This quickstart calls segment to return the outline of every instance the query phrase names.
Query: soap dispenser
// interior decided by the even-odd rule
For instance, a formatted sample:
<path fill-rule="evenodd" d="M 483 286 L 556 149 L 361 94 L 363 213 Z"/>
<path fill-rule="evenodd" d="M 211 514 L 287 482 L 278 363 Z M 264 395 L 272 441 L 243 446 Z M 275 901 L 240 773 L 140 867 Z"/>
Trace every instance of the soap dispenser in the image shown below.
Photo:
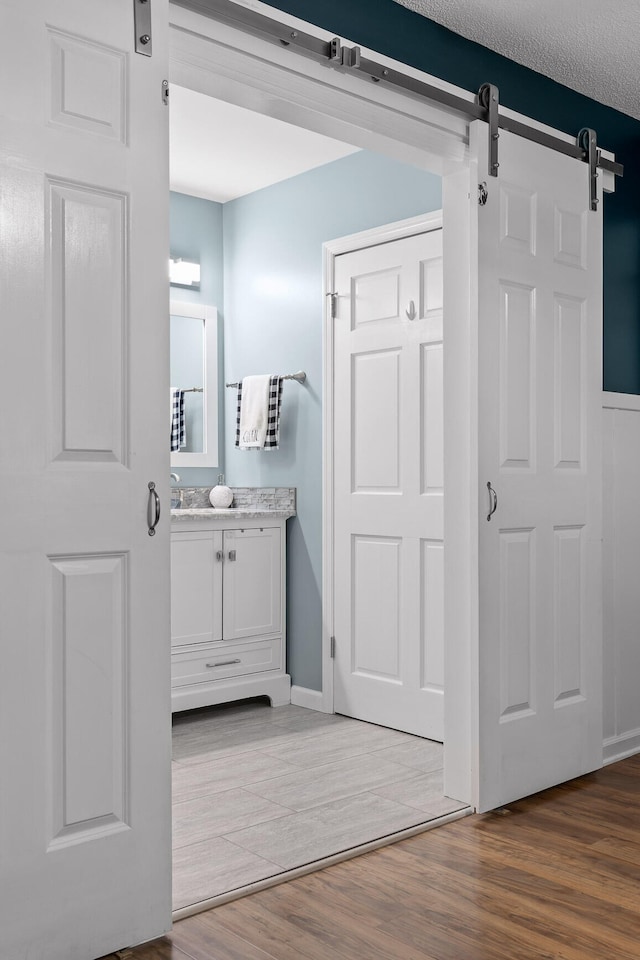
<path fill-rule="evenodd" d="M 225 509 L 230 507 L 233 501 L 233 493 L 230 487 L 224 485 L 224 474 L 218 475 L 218 484 L 211 489 L 209 496 L 210 504 L 216 509 Z"/>

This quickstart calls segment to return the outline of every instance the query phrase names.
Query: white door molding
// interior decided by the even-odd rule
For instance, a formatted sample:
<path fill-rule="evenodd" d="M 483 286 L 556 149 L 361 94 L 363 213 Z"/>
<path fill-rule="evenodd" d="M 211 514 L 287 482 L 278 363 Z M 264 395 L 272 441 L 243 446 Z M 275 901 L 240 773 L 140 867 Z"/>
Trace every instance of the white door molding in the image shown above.
<path fill-rule="evenodd" d="M 219 98 L 442 174 L 448 227 L 444 230 L 445 258 L 445 282 L 450 306 L 456 304 L 458 369 L 449 378 L 456 388 L 445 388 L 445 408 L 448 395 L 455 403 L 454 421 L 461 438 L 454 457 L 445 457 L 445 473 L 450 509 L 459 508 L 455 545 L 448 548 L 447 575 L 454 569 L 465 587 L 447 643 L 447 654 L 460 665 L 453 689 L 445 666 L 445 683 L 452 710 L 445 706 L 446 787 L 448 794 L 471 803 L 471 772 L 477 768 L 478 755 L 471 748 L 478 724 L 477 601 L 477 531 L 473 529 L 477 512 L 477 453 L 473 403 L 477 380 L 476 278 L 470 267 L 475 242 L 474 221 L 470 216 L 469 197 L 475 197 L 478 179 L 469 149 L 469 121 L 458 115 L 379 84 L 366 84 L 357 73 L 331 70 L 326 65 L 212 19 L 173 6 L 170 31 L 171 81 Z M 362 53 L 472 101 L 475 95 L 363 47 Z M 251 9 L 328 39 L 332 35 L 256 0 L 250 0 Z M 575 138 L 507 110 L 513 116 L 570 143 Z M 457 275 L 447 274 L 447 249 L 453 250 L 461 266 Z M 612 189 L 612 175 L 601 178 L 604 190 Z M 446 713 L 456 717 L 449 731 Z M 339 38 L 349 44 L 358 38 Z M 324 626 L 325 640 L 331 634 Z"/>

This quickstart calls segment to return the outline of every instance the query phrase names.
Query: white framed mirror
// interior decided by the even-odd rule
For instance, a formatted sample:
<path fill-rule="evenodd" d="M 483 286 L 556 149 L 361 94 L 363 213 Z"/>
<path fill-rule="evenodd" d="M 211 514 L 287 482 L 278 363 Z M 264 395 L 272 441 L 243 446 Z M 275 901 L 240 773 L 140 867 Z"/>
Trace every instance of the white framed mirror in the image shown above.
<path fill-rule="evenodd" d="M 193 302 L 170 300 L 170 361 L 172 438 L 171 467 L 217 467 L 219 463 L 218 436 L 218 404 L 217 309 L 213 306 Z M 182 391 L 183 416 L 177 441 L 174 419 L 174 394 L 176 390 Z"/>

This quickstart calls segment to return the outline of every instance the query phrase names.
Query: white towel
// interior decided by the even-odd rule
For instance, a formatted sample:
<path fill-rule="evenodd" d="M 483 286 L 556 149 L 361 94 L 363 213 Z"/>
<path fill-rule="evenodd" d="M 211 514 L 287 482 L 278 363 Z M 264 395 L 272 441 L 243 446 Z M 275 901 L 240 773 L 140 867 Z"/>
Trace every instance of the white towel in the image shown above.
<path fill-rule="evenodd" d="M 243 378 L 240 416 L 240 441 L 239 445 L 241 449 L 264 448 L 268 424 L 270 375 L 262 375 L 250 376 Z"/>

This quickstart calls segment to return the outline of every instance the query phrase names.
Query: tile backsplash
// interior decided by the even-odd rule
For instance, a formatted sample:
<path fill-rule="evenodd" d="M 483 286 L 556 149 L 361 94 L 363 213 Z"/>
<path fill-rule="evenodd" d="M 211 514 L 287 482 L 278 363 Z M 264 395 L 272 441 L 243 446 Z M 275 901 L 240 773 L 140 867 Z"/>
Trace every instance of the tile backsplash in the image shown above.
<path fill-rule="evenodd" d="M 289 510 L 295 511 L 296 505 L 296 488 L 254 487 L 231 487 L 234 496 L 232 508 L 237 508 L 284 511 Z M 188 508 L 210 507 L 209 497 L 210 487 L 183 487 L 183 507 Z"/>

